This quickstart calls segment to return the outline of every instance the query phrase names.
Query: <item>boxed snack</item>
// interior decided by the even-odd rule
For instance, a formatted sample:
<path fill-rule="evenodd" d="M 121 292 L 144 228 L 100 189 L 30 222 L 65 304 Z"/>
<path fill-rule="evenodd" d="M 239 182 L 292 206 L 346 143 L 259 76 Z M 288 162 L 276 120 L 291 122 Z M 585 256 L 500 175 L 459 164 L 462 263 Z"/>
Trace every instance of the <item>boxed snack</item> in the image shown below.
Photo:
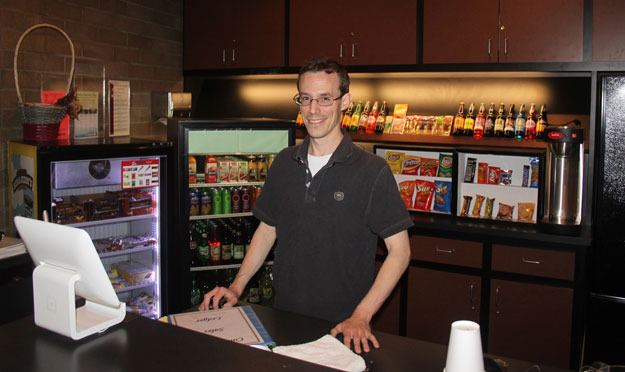
<path fill-rule="evenodd" d="M 150 269 L 146 267 L 139 263 L 132 261 L 127 262 L 121 262 L 114 264 L 116 270 L 118 275 L 122 277 L 125 281 L 131 284 L 140 284 L 149 281 L 153 280 L 154 272 Z"/>

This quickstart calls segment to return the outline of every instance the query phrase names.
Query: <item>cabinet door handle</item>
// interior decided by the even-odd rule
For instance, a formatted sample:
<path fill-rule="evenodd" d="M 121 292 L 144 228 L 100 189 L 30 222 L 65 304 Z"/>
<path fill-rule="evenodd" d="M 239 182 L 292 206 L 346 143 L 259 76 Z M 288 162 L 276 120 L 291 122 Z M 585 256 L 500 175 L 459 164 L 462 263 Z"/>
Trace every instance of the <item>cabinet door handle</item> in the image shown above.
<path fill-rule="evenodd" d="M 474 292 L 475 286 L 472 282 L 470 285 L 469 292 L 469 298 L 472 312 L 476 310 Z"/>
<path fill-rule="evenodd" d="M 507 57 L 508 55 L 508 39 L 506 36 L 504 39 L 504 53 Z"/>
<path fill-rule="evenodd" d="M 222 49 L 222 64 L 225 64 L 226 62 L 226 49 L 224 49 L 226 48 Z"/>
<path fill-rule="evenodd" d="M 340 43 L 339 54 L 339 58 L 342 59 L 343 57 L 343 43 Z"/>
<path fill-rule="evenodd" d="M 356 43 L 352 43 L 352 51 L 351 56 L 352 58 L 356 58 Z"/>
<path fill-rule="evenodd" d="M 501 295 L 501 291 L 499 287 L 497 287 L 495 291 L 495 312 L 497 315 L 501 314 L 500 307 Z"/>
<path fill-rule="evenodd" d="M 491 38 L 489 38 L 488 41 L 488 54 L 490 58 L 491 55 Z"/>
<path fill-rule="evenodd" d="M 435 250 L 438 253 L 440 253 L 452 254 L 456 251 L 453 249 L 446 250 L 448 249 L 443 249 L 436 247 Z"/>
<path fill-rule="evenodd" d="M 542 261 L 538 260 L 529 260 L 523 257 L 522 256 L 521 261 L 522 263 L 529 264 L 539 265 L 543 262 Z"/>
<path fill-rule="evenodd" d="M 236 48 L 232 48 L 232 62 L 235 62 L 236 60 Z"/>

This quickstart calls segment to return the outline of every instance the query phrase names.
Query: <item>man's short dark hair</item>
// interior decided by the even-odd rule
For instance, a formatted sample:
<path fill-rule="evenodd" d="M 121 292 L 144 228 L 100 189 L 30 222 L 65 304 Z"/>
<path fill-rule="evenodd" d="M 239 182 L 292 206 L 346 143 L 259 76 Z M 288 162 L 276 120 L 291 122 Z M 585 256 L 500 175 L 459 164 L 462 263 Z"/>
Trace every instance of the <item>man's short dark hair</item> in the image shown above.
<path fill-rule="evenodd" d="M 305 62 L 303 66 L 300 68 L 297 83 L 298 91 L 301 77 L 305 72 L 325 72 L 329 74 L 333 73 L 337 73 L 340 81 L 339 86 L 341 96 L 342 96 L 349 92 L 350 79 L 345 67 L 334 60 L 324 57 L 317 58 L 314 58 Z"/>

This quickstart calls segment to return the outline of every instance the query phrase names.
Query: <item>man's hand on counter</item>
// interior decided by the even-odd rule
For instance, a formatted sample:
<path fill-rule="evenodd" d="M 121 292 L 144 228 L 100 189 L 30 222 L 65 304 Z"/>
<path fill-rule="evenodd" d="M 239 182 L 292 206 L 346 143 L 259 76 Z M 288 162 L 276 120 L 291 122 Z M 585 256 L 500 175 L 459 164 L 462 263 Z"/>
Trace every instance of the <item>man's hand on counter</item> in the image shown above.
<path fill-rule="evenodd" d="M 239 295 L 232 290 L 228 288 L 222 287 L 216 287 L 205 294 L 203 300 L 198 309 L 201 311 L 205 311 L 210 309 L 227 308 L 233 307 L 238 301 Z"/>
<path fill-rule="evenodd" d="M 379 343 L 376 337 L 372 334 L 369 322 L 366 318 L 353 314 L 352 316 L 334 327 L 331 331 L 332 336 L 336 337 L 338 334 L 343 333 L 343 342 L 347 347 L 351 349 L 351 345 L 353 342 L 354 351 L 359 354 L 364 350 L 364 352 L 370 352 L 369 341 L 375 348 L 379 348 Z"/>

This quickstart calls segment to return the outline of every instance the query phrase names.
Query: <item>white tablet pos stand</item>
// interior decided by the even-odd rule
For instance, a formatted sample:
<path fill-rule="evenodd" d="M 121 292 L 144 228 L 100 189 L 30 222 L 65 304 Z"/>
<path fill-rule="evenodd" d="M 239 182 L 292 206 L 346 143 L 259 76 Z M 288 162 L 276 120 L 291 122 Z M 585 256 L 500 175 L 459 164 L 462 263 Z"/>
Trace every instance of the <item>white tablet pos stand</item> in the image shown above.
<path fill-rule="evenodd" d="M 102 332 L 108 328 L 123 321 L 126 311 L 125 303 L 119 301 L 88 233 L 84 230 L 17 216 L 14 221 L 18 231 L 36 267 L 33 272 L 34 318 L 37 325 L 76 340 L 81 339 L 95 333 Z M 85 298 L 85 305 L 76 308 L 75 295 Z"/>

